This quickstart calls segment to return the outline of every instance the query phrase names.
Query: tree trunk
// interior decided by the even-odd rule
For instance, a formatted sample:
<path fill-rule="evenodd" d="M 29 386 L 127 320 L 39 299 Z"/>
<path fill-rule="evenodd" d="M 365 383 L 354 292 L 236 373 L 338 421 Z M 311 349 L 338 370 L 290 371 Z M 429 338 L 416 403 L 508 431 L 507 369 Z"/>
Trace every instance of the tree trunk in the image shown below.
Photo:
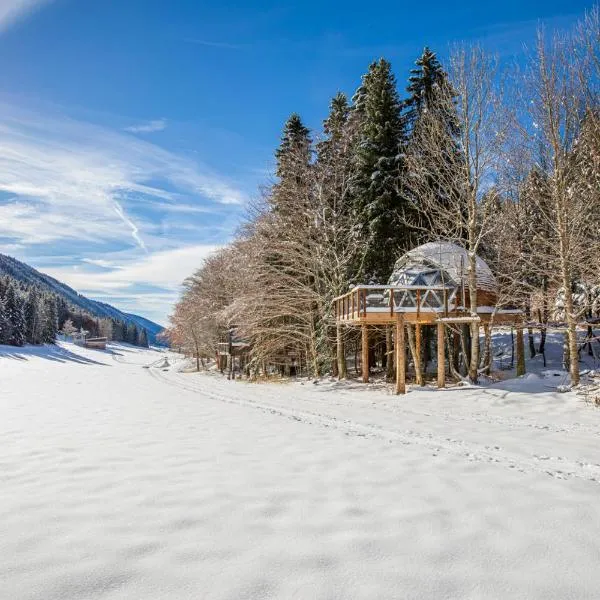
<path fill-rule="evenodd" d="M 528 327 L 528 339 L 530 358 L 534 358 L 536 355 L 536 350 L 535 345 L 533 328 L 532 327 Z"/>
<path fill-rule="evenodd" d="M 523 336 L 523 327 L 517 327 L 517 360 L 516 375 L 520 376 L 524 375 L 526 370 L 525 365 L 524 341 Z"/>
<path fill-rule="evenodd" d="M 546 302 L 545 297 L 543 301 L 544 305 L 544 313 L 540 310 L 538 310 L 538 319 L 542 325 L 540 329 L 540 342 L 538 352 L 542 354 L 543 360 L 543 366 L 546 367 L 545 345 L 546 339 L 546 335 L 547 311 Z"/>
<path fill-rule="evenodd" d="M 407 329 L 409 345 L 411 353 L 415 370 L 415 375 L 416 383 L 421 386 L 424 384 L 423 379 L 421 367 L 420 353 L 417 350 L 415 340 L 415 335 L 413 325 L 407 323 Z"/>
<path fill-rule="evenodd" d="M 450 335 L 446 337 L 448 352 L 448 360 L 449 374 L 457 381 L 461 381 L 461 376 L 458 369 L 458 358 L 459 348 L 458 335 L 455 331 L 451 331 Z"/>
<path fill-rule="evenodd" d="M 385 350 L 387 358 L 386 367 L 386 379 L 388 382 L 394 380 L 394 372 L 393 349 L 392 326 L 387 326 L 386 331 Z"/>
<path fill-rule="evenodd" d="M 438 323 L 437 326 L 437 388 L 444 388 L 445 386 L 445 327 L 444 323 Z"/>
<path fill-rule="evenodd" d="M 313 376 L 317 379 L 320 375 L 319 362 L 319 358 L 317 344 L 317 336 L 314 324 L 311 324 L 310 341 L 310 346 L 308 351 L 310 356 L 310 360 L 312 364 Z"/>
<path fill-rule="evenodd" d="M 196 360 L 196 369 L 199 373 L 200 370 L 200 367 L 199 350 L 198 342 L 194 339 L 195 350 Z"/>
<path fill-rule="evenodd" d="M 484 325 L 484 344 L 483 365 L 483 369 L 485 374 L 489 376 L 491 374 L 492 358 L 492 342 L 491 327 L 488 325 Z"/>
<path fill-rule="evenodd" d="M 474 321 L 471 325 L 471 353 L 469 367 L 469 379 L 471 383 L 476 384 L 478 380 L 479 352 L 479 321 Z M 478 317 L 477 310 L 478 305 L 477 290 L 476 254 L 473 249 L 468 252 L 469 260 L 469 270 L 468 274 L 470 307 L 471 316 Z"/>
<path fill-rule="evenodd" d="M 402 394 L 406 393 L 406 360 L 404 328 L 404 320 L 402 315 L 398 315 L 396 323 L 395 344 L 396 382 L 396 394 Z"/>
<path fill-rule="evenodd" d="M 565 331 L 563 341 L 563 368 L 568 371 L 569 370 L 570 360 L 569 335 L 567 331 Z"/>
<path fill-rule="evenodd" d="M 455 330 L 452 332 L 451 339 L 451 353 L 450 351 L 451 358 L 450 362 L 454 377 L 455 376 L 460 373 L 460 352 L 461 336 L 459 332 Z M 460 376 L 457 378 L 460 379 Z"/>
<path fill-rule="evenodd" d="M 510 368 L 512 369 L 514 366 L 515 351 L 514 340 L 514 330 L 512 326 L 511 327 L 511 355 Z"/>
<path fill-rule="evenodd" d="M 571 384 L 574 386 L 578 385 L 580 377 L 579 372 L 579 363 L 578 359 L 576 321 L 574 311 L 572 292 L 569 284 L 568 289 L 565 289 L 565 308 L 567 319 L 567 329 L 569 353 L 569 370 L 571 378 Z"/>
<path fill-rule="evenodd" d="M 576 326 L 576 320 L 574 312 L 574 308 L 572 288 L 572 276 L 569 258 L 569 229 L 570 225 L 566 216 L 566 211 L 564 207 L 566 193 L 564 183 L 559 179 L 556 195 L 556 206 L 560 264 L 561 268 L 561 281 L 565 296 L 565 313 L 567 325 L 567 329 L 569 353 L 569 370 L 571 378 L 571 383 L 574 387 L 579 384 L 579 368 L 577 347 Z"/>
<path fill-rule="evenodd" d="M 460 370 L 462 377 L 467 376 L 469 372 L 470 360 L 470 347 L 472 336 L 472 331 L 470 325 L 461 325 L 461 333 L 459 337 L 462 359 L 462 364 L 460 364 Z"/>
<path fill-rule="evenodd" d="M 342 325 L 338 323 L 336 327 L 336 337 L 337 359 L 338 379 L 345 379 L 347 376 L 347 369 L 345 352 L 345 348 Z"/>
<path fill-rule="evenodd" d="M 363 383 L 368 383 L 369 379 L 369 336 L 368 327 L 365 323 L 362 326 L 362 343 L 361 347 L 362 355 L 362 377 Z"/>

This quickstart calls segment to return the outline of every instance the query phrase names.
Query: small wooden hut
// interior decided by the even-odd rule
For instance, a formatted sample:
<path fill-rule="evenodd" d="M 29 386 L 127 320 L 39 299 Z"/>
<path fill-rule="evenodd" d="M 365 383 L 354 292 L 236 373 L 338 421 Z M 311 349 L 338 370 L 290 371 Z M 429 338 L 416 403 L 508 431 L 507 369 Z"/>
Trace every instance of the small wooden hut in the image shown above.
<path fill-rule="evenodd" d="M 83 343 L 84 347 L 94 349 L 106 350 L 107 339 L 106 337 L 95 337 L 91 338 L 86 338 Z"/>
<path fill-rule="evenodd" d="M 417 352 L 421 352 L 421 326 L 435 326 L 437 330 L 437 387 L 445 387 L 446 364 L 445 359 L 446 327 L 450 325 L 472 324 L 475 320 L 485 329 L 489 330 L 490 324 L 515 326 L 517 330 L 517 362 L 523 372 L 523 323 L 522 310 L 498 308 L 498 291 L 496 279 L 488 266 L 481 258 L 477 257 L 477 309 L 471 312 L 468 283 L 468 255 L 464 249 L 452 243 L 439 241 L 425 244 L 411 250 L 398 259 L 387 285 L 360 285 L 334 300 L 336 322 L 341 325 L 362 328 L 362 375 L 364 383 L 369 381 L 369 327 L 395 324 L 396 393 L 405 393 L 406 367 L 405 324 L 414 324 Z"/>

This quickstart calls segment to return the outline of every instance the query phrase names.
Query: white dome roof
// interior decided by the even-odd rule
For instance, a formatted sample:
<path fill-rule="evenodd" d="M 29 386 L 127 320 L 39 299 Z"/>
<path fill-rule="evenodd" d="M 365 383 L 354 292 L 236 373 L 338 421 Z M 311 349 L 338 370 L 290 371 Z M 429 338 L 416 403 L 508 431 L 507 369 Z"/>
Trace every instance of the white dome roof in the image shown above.
<path fill-rule="evenodd" d="M 428 242 L 405 253 L 395 264 L 393 273 L 389 281 L 390 285 L 412 284 L 449 285 L 468 285 L 468 255 L 465 249 L 453 243 L 444 241 Z M 478 289 L 497 292 L 497 282 L 489 267 L 481 258 L 476 257 Z M 431 272 L 436 270 L 440 270 L 439 276 Z M 421 275 L 429 271 L 429 275 Z M 420 281 L 415 282 L 418 277 Z M 448 277 L 453 281 L 448 281 Z"/>

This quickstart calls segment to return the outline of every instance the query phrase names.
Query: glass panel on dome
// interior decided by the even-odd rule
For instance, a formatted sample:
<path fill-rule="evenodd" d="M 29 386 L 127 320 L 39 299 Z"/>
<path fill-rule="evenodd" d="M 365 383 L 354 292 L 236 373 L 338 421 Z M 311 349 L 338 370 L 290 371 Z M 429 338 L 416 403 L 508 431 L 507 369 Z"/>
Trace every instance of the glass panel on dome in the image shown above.
<path fill-rule="evenodd" d="M 400 307 L 405 308 L 416 308 L 416 295 L 414 290 L 408 290 L 404 295 L 400 304 Z"/>
<path fill-rule="evenodd" d="M 443 302 L 435 291 L 429 289 L 426 293 L 422 301 L 421 306 L 423 308 L 440 308 L 443 306 Z"/>
<path fill-rule="evenodd" d="M 439 271 L 431 271 L 433 272 L 425 273 L 423 274 L 423 278 L 428 286 L 434 286 L 438 285 L 440 280 L 440 276 Z"/>

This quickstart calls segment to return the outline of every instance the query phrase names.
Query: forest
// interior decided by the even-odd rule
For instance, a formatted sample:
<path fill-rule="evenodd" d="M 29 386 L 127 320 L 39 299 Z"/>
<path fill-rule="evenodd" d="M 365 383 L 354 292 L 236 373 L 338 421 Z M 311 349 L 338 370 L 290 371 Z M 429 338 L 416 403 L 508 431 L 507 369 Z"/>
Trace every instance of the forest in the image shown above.
<path fill-rule="evenodd" d="M 132 322 L 126 322 L 118 319 L 107 317 L 100 318 L 72 304 L 61 295 L 44 289 L 40 286 L 9 275 L 0 276 L 0 344 L 20 347 L 26 344 L 54 344 L 59 334 L 69 336 L 76 332 L 82 332 L 89 337 L 102 336 L 111 340 L 127 342 L 137 346 L 148 347 L 148 338 L 146 330 Z"/>
<path fill-rule="evenodd" d="M 264 186 L 232 242 L 208 258 L 184 283 L 184 290 L 172 316 L 168 334 L 172 344 L 201 359 L 214 357 L 217 346 L 231 330 L 250 345 L 249 372 L 256 374 L 268 364 L 283 364 L 286 356 L 296 355 L 306 372 L 315 377 L 326 373 L 346 377 L 346 350 L 357 346 L 356 332 L 339 328 L 333 314 L 333 299 L 358 284 L 387 283 L 397 258 L 416 245 L 433 240 L 448 240 L 467 250 L 470 305 L 476 308 L 475 257 L 485 258 L 499 282 L 498 307 L 519 307 L 526 314 L 531 354 L 543 353 L 546 330 L 558 327 L 565 335 L 564 363 L 575 386 L 579 380 L 580 330 L 600 315 L 600 131 L 598 87 L 600 79 L 600 11 L 594 7 L 569 31 L 549 32 L 541 28 L 524 57 L 513 63 L 489 53 L 477 45 L 455 45 L 443 64 L 429 47 L 418 57 L 405 85 L 399 85 L 389 62 L 382 58 L 371 63 L 351 99 L 341 92 L 332 97 L 321 131 L 310 131 L 296 112 L 285 122 L 279 146 L 275 151 L 276 177 Z M 481 363 L 477 325 L 463 348 L 463 374 L 476 382 Z M 391 333 L 381 330 L 378 343 L 384 360 L 390 353 Z"/>

